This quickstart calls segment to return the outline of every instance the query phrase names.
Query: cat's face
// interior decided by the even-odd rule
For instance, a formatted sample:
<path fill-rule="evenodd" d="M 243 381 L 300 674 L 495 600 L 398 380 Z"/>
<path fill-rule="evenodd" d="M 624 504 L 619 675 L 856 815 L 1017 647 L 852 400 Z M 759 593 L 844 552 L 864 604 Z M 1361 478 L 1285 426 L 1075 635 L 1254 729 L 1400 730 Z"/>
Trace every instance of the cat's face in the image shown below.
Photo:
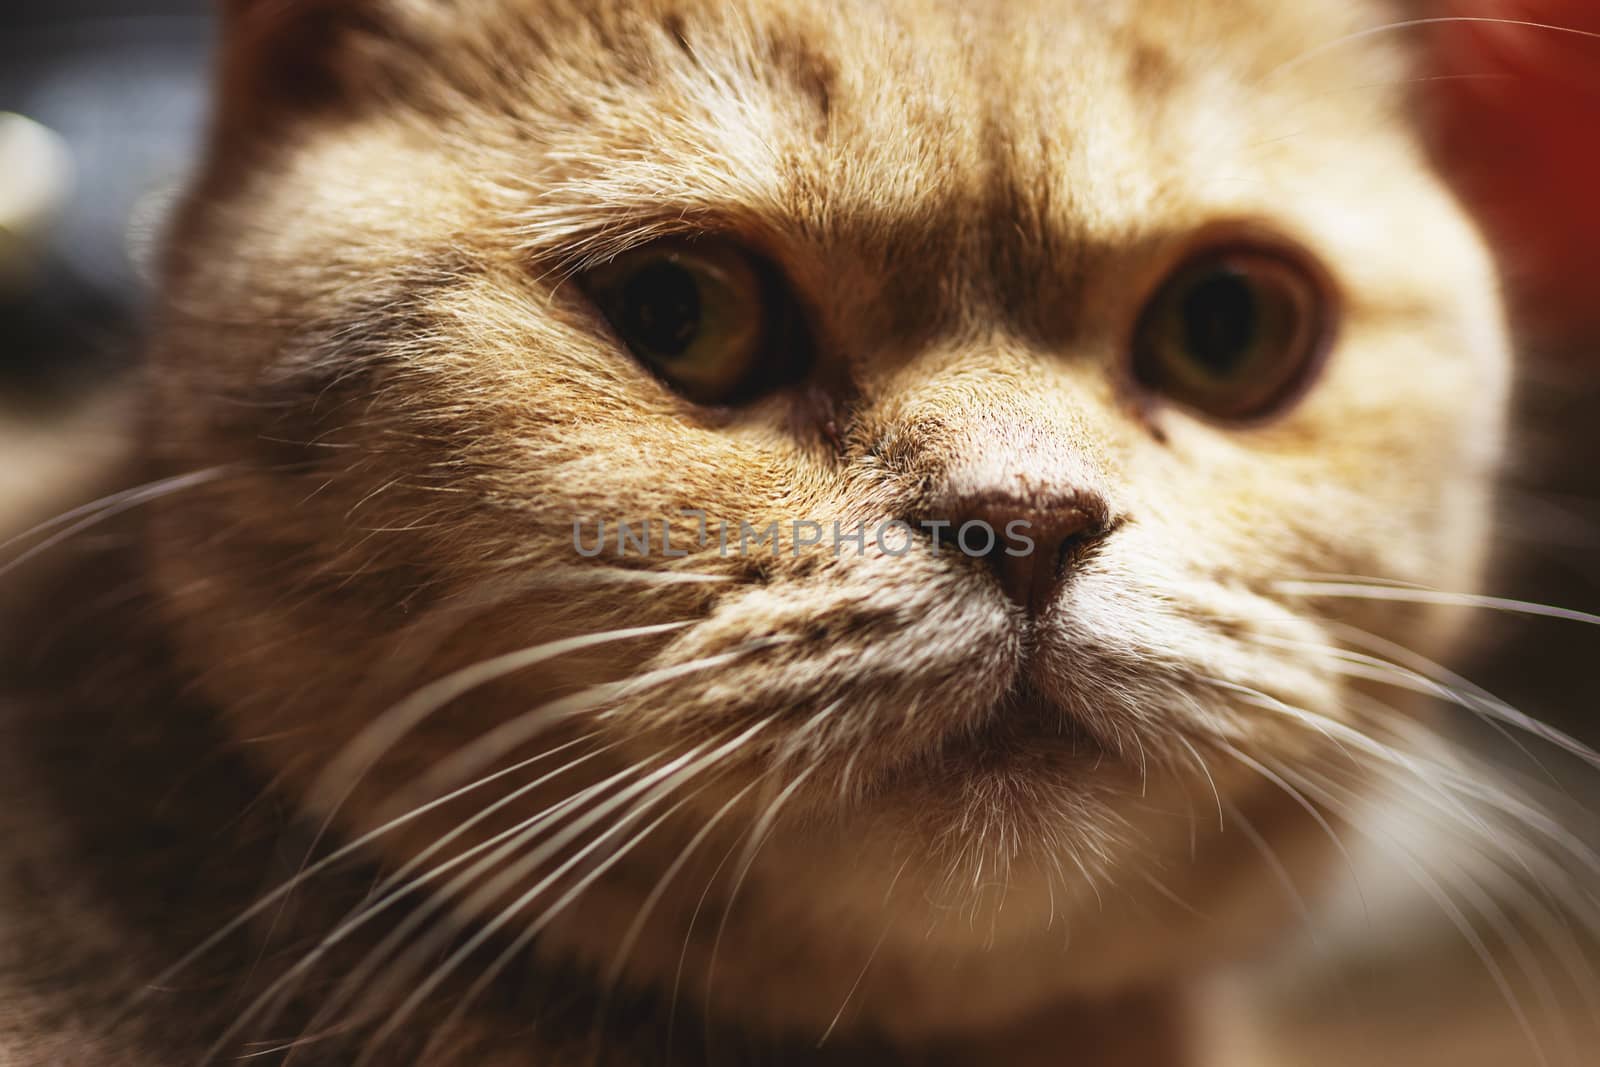
<path fill-rule="evenodd" d="M 735 891 L 714 999 L 719 1010 L 825 1024 L 876 942 L 885 980 L 862 989 L 857 1009 L 884 1026 L 979 1021 L 1054 995 L 1173 970 L 1285 909 L 1266 849 L 1308 873 L 1328 844 L 1283 789 L 1283 772 L 1337 764 L 1339 727 L 1378 730 L 1372 703 L 1323 651 L 1327 602 L 1298 599 L 1287 582 L 1342 573 L 1463 588 L 1479 566 L 1488 472 L 1498 456 L 1506 369 L 1492 274 L 1477 240 L 1426 169 L 1399 102 L 1407 66 L 1372 40 L 1312 51 L 1386 14 L 1354 3 L 672 3 L 435 2 L 258 4 L 239 2 L 218 153 L 175 241 L 155 357 L 152 441 L 173 464 L 230 469 L 162 506 L 156 553 L 186 661 L 291 794 L 354 831 L 551 748 L 569 746 L 377 838 L 372 848 L 392 862 L 487 861 L 453 893 L 459 911 L 489 916 L 528 890 L 511 935 L 536 922 L 549 948 L 609 963 L 644 900 L 663 885 L 625 965 L 637 979 L 670 982 L 680 949 L 703 965 Z M 987 559 L 876 529 L 891 521 L 988 522 L 1004 542 Z M 1425 650 L 1442 635 L 1425 614 L 1379 607 L 1343 620 Z M 499 853 L 487 841 L 590 786 L 590 791 Z M 423 686 L 504 653 L 584 637 L 435 687 Z M 650 554 L 615 552 L 621 521 L 652 528 Z M 819 523 L 821 543 L 793 551 L 794 522 Z M 1001 556 L 1019 519 L 1035 551 Z M 781 548 L 739 542 L 778 522 Z"/>

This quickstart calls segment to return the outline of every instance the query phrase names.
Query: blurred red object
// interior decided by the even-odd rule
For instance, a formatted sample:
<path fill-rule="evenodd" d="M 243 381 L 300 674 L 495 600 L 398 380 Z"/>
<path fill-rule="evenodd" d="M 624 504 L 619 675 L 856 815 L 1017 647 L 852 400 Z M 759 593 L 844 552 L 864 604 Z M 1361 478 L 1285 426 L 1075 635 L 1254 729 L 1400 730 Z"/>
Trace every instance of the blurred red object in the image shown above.
<path fill-rule="evenodd" d="M 1440 148 L 1449 169 L 1460 176 L 1463 194 L 1474 203 L 1501 251 L 1518 318 L 1538 332 L 1568 336 L 1600 333 L 1600 3 L 1595 0 L 1439 0 L 1437 16 L 1452 18 L 1430 25 L 1438 71 L 1425 96 L 1439 109 Z"/>

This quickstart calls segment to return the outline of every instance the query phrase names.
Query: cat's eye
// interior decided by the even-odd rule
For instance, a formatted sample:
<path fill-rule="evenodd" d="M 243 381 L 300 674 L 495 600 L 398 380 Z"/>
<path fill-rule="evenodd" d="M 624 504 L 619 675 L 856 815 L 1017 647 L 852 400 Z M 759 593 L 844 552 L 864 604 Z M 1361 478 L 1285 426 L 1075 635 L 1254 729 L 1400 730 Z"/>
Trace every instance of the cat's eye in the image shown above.
<path fill-rule="evenodd" d="M 1190 257 L 1161 286 L 1142 314 L 1134 337 L 1133 376 L 1142 388 L 1214 418 L 1242 421 L 1261 419 L 1283 410 L 1298 398 L 1317 370 L 1329 340 L 1332 322 L 1327 290 L 1317 270 L 1298 254 L 1274 248 L 1238 246 L 1210 250 Z"/>
<path fill-rule="evenodd" d="M 583 285 L 619 337 L 637 359 L 687 397 L 703 404 L 740 403 L 793 380 L 799 370 L 802 332 L 792 301 L 770 267 L 733 243 L 707 240 L 689 243 L 664 243 L 627 253 L 585 274 Z"/>

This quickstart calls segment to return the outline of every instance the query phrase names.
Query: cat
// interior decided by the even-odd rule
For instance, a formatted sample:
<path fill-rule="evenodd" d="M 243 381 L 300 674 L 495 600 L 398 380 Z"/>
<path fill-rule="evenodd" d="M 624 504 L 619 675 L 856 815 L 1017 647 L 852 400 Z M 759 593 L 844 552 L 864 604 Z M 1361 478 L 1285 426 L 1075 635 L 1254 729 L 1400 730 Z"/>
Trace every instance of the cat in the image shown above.
<path fill-rule="evenodd" d="M 1399 5 L 1345 0 L 966 4 L 936 0 L 228 0 L 211 148 L 169 236 L 126 465 L 108 495 L 9 547 L 0 871 L 0 1062 L 28 1065 L 217 1063 L 500 1065 L 895 1062 L 1243 1065 L 1243 1010 L 1215 975 L 1276 943 L 1338 874 L 1341 838 L 1402 781 L 1471 792 L 1410 742 L 1428 731 L 1428 705 L 1369 659 L 1394 641 L 1419 657 L 1449 653 L 1461 621 L 1413 588 L 1473 590 L 1485 568 L 1494 474 L 1503 457 L 1512 358 L 1490 252 L 1431 164 L 1407 92 L 1416 62 Z"/>

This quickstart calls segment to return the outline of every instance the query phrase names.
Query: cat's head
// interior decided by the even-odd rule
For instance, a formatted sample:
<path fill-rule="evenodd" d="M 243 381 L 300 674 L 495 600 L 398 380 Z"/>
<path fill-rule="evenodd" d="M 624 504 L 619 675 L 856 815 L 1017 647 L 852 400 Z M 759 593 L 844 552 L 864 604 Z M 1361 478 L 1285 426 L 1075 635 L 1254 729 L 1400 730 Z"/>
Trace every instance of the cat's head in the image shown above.
<path fill-rule="evenodd" d="M 1479 241 L 1428 169 L 1403 103 L 1407 61 L 1390 36 L 1348 38 L 1392 14 L 1380 5 L 1328 2 L 943 3 L 234 0 L 215 152 L 174 236 L 154 353 L 150 445 L 172 470 L 216 469 L 158 506 L 152 548 L 183 658 L 239 737 L 293 797 L 354 835 L 472 782 L 476 787 L 376 835 L 370 850 L 392 864 L 457 862 L 433 883 L 465 915 L 512 917 L 502 930 L 605 968 L 629 941 L 622 973 L 647 984 L 707 970 L 721 931 L 713 1010 L 795 1025 L 826 1024 L 873 951 L 853 1009 L 878 1026 L 977 1023 L 1064 993 L 1153 979 L 1274 924 L 1287 907 L 1282 875 L 1312 891 L 1328 841 L 1291 789 L 1332 810 L 1366 795 L 1351 736 L 1396 737 L 1408 714 L 1392 691 L 1360 692 L 1345 645 L 1358 633 L 1428 651 L 1446 636 L 1428 611 L 1380 602 L 1343 609 L 1310 584 L 1341 574 L 1462 589 L 1481 565 L 1488 480 L 1499 453 L 1508 368 L 1493 273 Z"/>

